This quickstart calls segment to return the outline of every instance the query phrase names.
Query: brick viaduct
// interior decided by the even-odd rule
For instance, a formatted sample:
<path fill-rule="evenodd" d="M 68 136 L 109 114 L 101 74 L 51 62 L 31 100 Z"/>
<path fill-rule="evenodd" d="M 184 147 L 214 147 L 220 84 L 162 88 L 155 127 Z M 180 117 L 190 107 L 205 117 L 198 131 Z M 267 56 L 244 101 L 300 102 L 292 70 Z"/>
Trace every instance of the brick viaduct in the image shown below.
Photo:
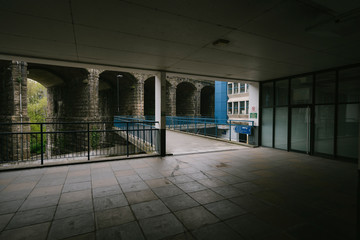
<path fill-rule="evenodd" d="M 155 106 L 154 94 L 155 88 L 155 80 L 154 75 L 131 72 L 120 72 L 105 70 L 64 67 L 13 61 L 0 61 L 0 122 L 28 122 L 27 111 L 27 78 L 31 78 L 47 87 L 48 97 L 47 121 L 112 121 L 115 115 L 132 115 L 136 116 L 153 115 Z M 214 82 L 202 81 L 192 79 L 168 76 L 166 94 L 167 116 L 214 116 Z M 117 75 L 123 76 L 119 79 L 119 92 L 117 93 Z"/>

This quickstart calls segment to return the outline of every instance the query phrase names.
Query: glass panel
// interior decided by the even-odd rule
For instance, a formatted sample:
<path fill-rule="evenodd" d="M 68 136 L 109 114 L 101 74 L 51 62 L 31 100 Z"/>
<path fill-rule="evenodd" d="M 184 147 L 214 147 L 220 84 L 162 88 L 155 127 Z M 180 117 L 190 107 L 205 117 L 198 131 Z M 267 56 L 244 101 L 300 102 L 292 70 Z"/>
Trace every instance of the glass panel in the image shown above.
<path fill-rule="evenodd" d="M 249 101 L 246 101 L 246 114 L 249 114 Z"/>
<path fill-rule="evenodd" d="M 338 120 L 337 143 L 337 155 L 344 157 L 354 158 L 358 158 L 358 145 L 359 123 L 359 104 L 340 104 L 338 107 Z"/>
<path fill-rule="evenodd" d="M 318 74 L 316 75 L 315 90 L 315 103 L 319 104 L 326 103 L 334 103 L 335 101 L 336 73 L 334 70 L 333 72 L 329 72 Z"/>
<path fill-rule="evenodd" d="M 264 108 L 262 114 L 262 135 L 261 133 L 262 139 L 262 146 L 272 147 L 273 126 L 273 108 Z"/>
<path fill-rule="evenodd" d="M 300 151 L 309 152 L 310 143 L 310 108 L 292 108 L 291 115 L 291 149 Z"/>
<path fill-rule="evenodd" d="M 234 114 L 238 114 L 238 102 L 234 102 Z"/>
<path fill-rule="evenodd" d="M 273 82 L 268 82 L 270 83 L 266 83 L 262 84 L 262 106 L 264 107 L 273 106 Z"/>
<path fill-rule="evenodd" d="M 339 71 L 339 102 L 344 103 L 356 102 L 360 102 L 360 67 L 356 67 L 358 68 L 353 68 L 345 70 Z"/>
<path fill-rule="evenodd" d="M 228 94 L 232 94 L 232 83 L 228 83 Z"/>
<path fill-rule="evenodd" d="M 232 114 L 232 102 L 231 102 L 229 103 L 228 104 L 228 114 Z"/>
<path fill-rule="evenodd" d="M 288 108 L 286 107 L 279 107 L 281 108 L 276 108 L 275 117 L 275 148 L 283 149 L 287 150 L 288 130 Z"/>
<path fill-rule="evenodd" d="M 245 103 L 246 102 L 242 101 L 240 103 L 240 114 L 245 114 Z"/>
<path fill-rule="evenodd" d="M 294 104 L 305 104 L 312 103 L 312 80 L 313 80 L 312 76 L 304 76 L 306 77 L 301 77 L 292 79 L 291 82 L 291 103 Z"/>
<path fill-rule="evenodd" d="M 314 152 L 321 153 L 333 155 L 334 153 L 334 117 L 335 105 L 320 105 L 315 107 L 315 133 Z"/>
<path fill-rule="evenodd" d="M 238 83 L 234 83 L 234 94 L 237 94 L 238 92 Z"/>
<path fill-rule="evenodd" d="M 242 93 L 246 92 L 245 87 L 246 84 L 240 83 L 240 93 Z"/>
<path fill-rule="evenodd" d="M 289 81 L 287 80 L 283 80 L 279 81 L 276 81 L 275 84 L 275 97 L 276 105 L 287 105 L 288 103 L 288 87 Z"/>

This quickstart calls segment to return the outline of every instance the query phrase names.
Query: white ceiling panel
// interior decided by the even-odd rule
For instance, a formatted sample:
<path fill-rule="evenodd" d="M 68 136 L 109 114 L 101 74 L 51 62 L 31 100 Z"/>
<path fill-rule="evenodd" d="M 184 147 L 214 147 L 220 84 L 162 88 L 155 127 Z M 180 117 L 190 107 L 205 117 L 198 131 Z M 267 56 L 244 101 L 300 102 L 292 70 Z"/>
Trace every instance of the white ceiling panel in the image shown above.
<path fill-rule="evenodd" d="M 181 44 L 173 42 L 153 39 L 145 39 L 142 37 L 130 34 L 125 34 L 117 32 L 107 31 L 98 29 L 94 32 L 92 28 L 76 26 L 76 31 L 77 41 L 79 45 L 91 47 L 98 47 L 107 49 L 111 49 L 123 51 L 136 53 L 140 53 L 152 55 L 163 56 L 174 58 L 183 58 L 195 51 L 197 48 L 193 46 L 185 44 Z"/>
<path fill-rule="evenodd" d="M 0 0 L 0 11 L 1 15 L 5 12 L 9 12 L 18 13 L 30 16 L 35 16 L 41 18 L 46 18 L 49 20 L 56 20 L 68 22 L 71 22 L 70 1 L 52 0 Z"/>
<path fill-rule="evenodd" d="M 151 1 L 141 0 L 112 0 L 96 1 L 78 0 L 58 1 L 36 0 L 0 0 L 0 55 L 2 59 L 11 60 L 16 56 L 20 56 L 45 61 L 55 60 L 68 61 L 69 65 L 76 64 L 83 66 L 94 64 L 106 66 L 110 68 L 119 67 L 157 71 L 163 70 L 173 72 L 261 81 L 352 64 L 360 63 L 360 51 L 357 43 L 360 39 L 360 18 L 359 1 L 346 0 L 342 1 L 299 0 L 295 1 L 271 0 L 231 0 L 225 1 L 203 0 L 155 0 Z M 223 39 L 231 41 L 223 46 L 214 46 L 213 42 L 219 39 Z"/>
<path fill-rule="evenodd" d="M 157 39 L 189 44 L 196 46 L 202 46 L 214 41 L 219 37 L 230 31 L 227 29 L 219 26 L 201 22 L 175 15 L 166 13 L 151 9 L 139 7 L 125 2 L 113 1 L 100 1 L 96 4 L 86 4 L 88 1 L 74 1 L 74 22 L 78 25 L 84 25 L 90 27 L 104 29 L 126 33 L 148 38 Z M 114 2 L 113 5 L 107 3 Z M 97 16 L 101 14 L 101 19 Z"/>

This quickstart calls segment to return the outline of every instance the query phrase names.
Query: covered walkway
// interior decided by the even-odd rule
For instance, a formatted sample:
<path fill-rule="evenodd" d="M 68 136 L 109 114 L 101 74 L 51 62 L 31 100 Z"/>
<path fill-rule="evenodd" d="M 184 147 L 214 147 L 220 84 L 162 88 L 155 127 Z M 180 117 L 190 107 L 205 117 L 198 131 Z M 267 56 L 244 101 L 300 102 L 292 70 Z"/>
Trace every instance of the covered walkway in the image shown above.
<path fill-rule="evenodd" d="M 200 135 L 188 134 L 182 133 L 177 131 L 167 130 L 166 133 L 166 143 L 167 153 L 170 153 L 176 155 L 182 154 L 197 153 L 211 152 L 233 150 L 237 150 L 247 148 L 243 146 L 235 144 L 209 138 Z"/>
<path fill-rule="evenodd" d="M 294 153 L 265 148 L 241 148 L 225 151 L 127 160 L 4 172 L 0 172 L 0 239 L 171 239 L 342 239 L 356 239 L 356 191 L 357 173 L 355 164 L 336 161 Z"/>

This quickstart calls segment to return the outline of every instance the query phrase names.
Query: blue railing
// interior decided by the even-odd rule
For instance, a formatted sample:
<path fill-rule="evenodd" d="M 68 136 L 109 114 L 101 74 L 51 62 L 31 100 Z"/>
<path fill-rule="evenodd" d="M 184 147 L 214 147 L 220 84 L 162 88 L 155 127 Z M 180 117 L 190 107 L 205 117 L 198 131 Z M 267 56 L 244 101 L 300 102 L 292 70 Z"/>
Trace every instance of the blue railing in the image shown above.
<path fill-rule="evenodd" d="M 121 133 L 122 137 L 127 140 L 125 141 L 131 143 L 141 150 L 148 152 L 159 152 L 159 132 L 157 128 L 155 128 L 156 121 L 149 120 L 145 120 L 145 117 L 127 116 L 114 116 L 114 127 L 123 130 Z"/>

